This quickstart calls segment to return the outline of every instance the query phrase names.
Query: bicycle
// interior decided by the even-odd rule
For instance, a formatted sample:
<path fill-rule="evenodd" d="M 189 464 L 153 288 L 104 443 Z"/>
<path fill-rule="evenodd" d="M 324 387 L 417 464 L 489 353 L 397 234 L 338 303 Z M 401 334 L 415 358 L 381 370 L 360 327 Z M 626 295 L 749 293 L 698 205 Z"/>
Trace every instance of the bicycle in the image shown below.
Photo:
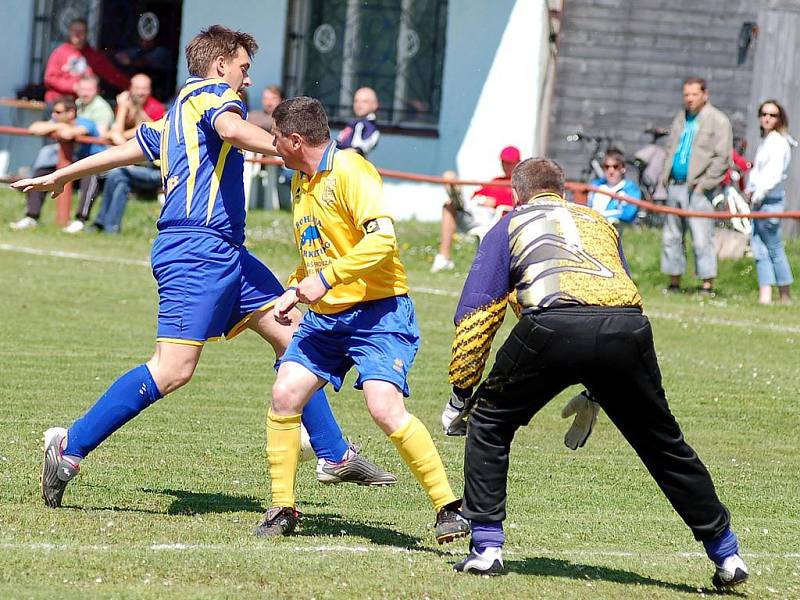
<path fill-rule="evenodd" d="M 603 135 L 594 135 L 586 134 L 580 131 L 577 131 L 566 136 L 566 142 L 581 142 L 584 147 L 590 147 L 589 160 L 582 170 L 580 176 L 582 182 L 587 183 L 596 178 L 600 178 L 604 176 L 602 165 L 602 161 L 605 154 L 610 148 L 616 148 L 611 137 Z"/>
<path fill-rule="evenodd" d="M 652 136 L 652 140 L 634 153 L 634 158 L 629 162 L 635 167 L 636 179 L 642 194 L 642 199 L 653 204 L 662 205 L 666 204 L 665 190 L 660 194 L 660 181 L 666 154 L 665 150 L 659 141 L 670 133 L 669 129 L 650 126 L 644 132 Z M 652 212 L 641 208 L 637 217 L 637 223 L 644 226 L 662 228 L 664 221 L 664 214 L 659 212 Z"/>

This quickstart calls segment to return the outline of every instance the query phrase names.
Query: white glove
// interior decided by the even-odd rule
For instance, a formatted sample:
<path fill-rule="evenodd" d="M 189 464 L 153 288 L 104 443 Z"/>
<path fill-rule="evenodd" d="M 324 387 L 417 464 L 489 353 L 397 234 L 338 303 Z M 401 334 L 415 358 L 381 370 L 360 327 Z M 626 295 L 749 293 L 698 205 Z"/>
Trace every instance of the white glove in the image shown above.
<path fill-rule="evenodd" d="M 573 415 L 575 416 L 572 424 L 566 433 L 564 439 L 565 445 L 572 450 L 583 447 L 592 431 L 597 419 L 600 408 L 599 404 L 593 401 L 588 391 L 584 390 L 572 398 L 564 407 L 561 414 L 562 418 L 568 418 Z"/>
<path fill-rule="evenodd" d="M 466 420 L 462 417 L 470 397 L 465 389 L 457 391 L 453 388 L 450 398 L 445 406 L 441 417 L 444 433 L 451 436 L 466 436 Z"/>

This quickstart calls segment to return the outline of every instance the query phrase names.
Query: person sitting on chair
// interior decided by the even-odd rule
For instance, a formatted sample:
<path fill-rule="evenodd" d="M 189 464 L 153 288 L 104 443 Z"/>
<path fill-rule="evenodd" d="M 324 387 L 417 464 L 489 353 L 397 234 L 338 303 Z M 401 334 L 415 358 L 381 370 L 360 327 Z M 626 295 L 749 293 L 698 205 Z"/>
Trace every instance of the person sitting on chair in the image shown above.
<path fill-rule="evenodd" d="M 497 219 L 514 206 L 513 194 L 510 186 L 495 186 L 489 185 L 479 188 L 468 201 L 464 202 L 461 186 L 447 185 L 448 198 L 443 207 L 439 253 L 435 256 L 431 269 L 431 273 L 455 269 L 451 256 L 451 248 L 456 231 L 475 234 L 480 238 Z M 499 155 L 504 175 L 491 181 L 509 182 L 511 173 L 520 160 L 520 150 L 514 146 L 506 146 Z M 456 179 L 456 174 L 450 170 L 443 174 L 444 179 Z"/>
<path fill-rule="evenodd" d="M 616 149 L 609 149 L 605 154 L 602 161 L 603 177 L 593 179 L 589 184 L 608 192 L 627 196 L 636 199 L 641 199 L 641 191 L 635 182 L 625 179 L 625 158 L 622 152 Z M 601 192 L 593 192 L 589 195 L 587 205 L 603 215 L 605 219 L 619 230 L 622 223 L 633 223 L 638 213 L 638 208 L 635 204 L 626 203 Z"/>

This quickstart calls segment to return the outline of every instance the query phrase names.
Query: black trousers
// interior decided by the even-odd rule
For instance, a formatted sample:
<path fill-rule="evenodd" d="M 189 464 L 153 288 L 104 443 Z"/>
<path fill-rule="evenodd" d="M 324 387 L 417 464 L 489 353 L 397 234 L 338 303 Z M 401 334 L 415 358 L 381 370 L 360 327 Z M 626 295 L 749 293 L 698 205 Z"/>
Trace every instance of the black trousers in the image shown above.
<path fill-rule="evenodd" d="M 524 315 L 500 349 L 490 374 L 477 391 L 477 403 L 469 421 L 465 458 L 464 515 L 470 519 L 493 522 L 505 520 L 510 445 L 518 428 L 526 423 L 555 396 L 570 385 L 583 383 L 636 452 L 674 508 L 689 527 L 698 541 L 713 539 L 724 532 L 730 521 L 729 512 L 719 500 L 709 473 L 694 451 L 685 441 L 679 426 L 669 409 L 658 367 L 649 320 L 637 309 L 578 307 L 546 310 L 534 315 Z"/>

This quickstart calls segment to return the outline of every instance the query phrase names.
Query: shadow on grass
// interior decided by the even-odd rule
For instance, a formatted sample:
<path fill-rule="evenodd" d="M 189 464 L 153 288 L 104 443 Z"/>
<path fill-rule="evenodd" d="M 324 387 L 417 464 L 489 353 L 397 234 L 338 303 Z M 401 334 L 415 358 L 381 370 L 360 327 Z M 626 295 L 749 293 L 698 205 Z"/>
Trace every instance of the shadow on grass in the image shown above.
<path fill-rule="evenodd" d="M 307 514 L 303 516 L 301 529 L 298 535 L 305 536 L 362 537 L 374 544 L 392 546 L 404 549 L 442 554 L 434 549 L 423 546 L 425 540 L 372 523 L 346 519 L 339 514 L 327 513 Z"/>
<path fill-rule="evenodd" d="M 538 557 L 520 560 L 506 561 L 505 565 L 509 572 L 530 575 L 571 578 L 584 582 L 599 581 L 641 586 L 652 586 L 679 592 L 696 595 L 699 591 L 705 594 L 731 595 L 744 598 L 745 594 L 731 590 L 723 590 L 698 588 L 690 585 L 670 582 L 643 576 L 631 571 L 583 564 L 561 559 Z"/>
<path fill-rule="evenodd" d="M 246 496 L 239 496 L 222 493 L 215 493 L 193 492 L 181 490 L 165 489 L 143 489 L 144 492 L 171 496 L 175 498 L 167 510 L 167 514 L 176 515 L 187 515 L 209 513 L 244 512 L 262 513 L 266 510 L 262 505 L 260 500 L 254 497 Z"/>

